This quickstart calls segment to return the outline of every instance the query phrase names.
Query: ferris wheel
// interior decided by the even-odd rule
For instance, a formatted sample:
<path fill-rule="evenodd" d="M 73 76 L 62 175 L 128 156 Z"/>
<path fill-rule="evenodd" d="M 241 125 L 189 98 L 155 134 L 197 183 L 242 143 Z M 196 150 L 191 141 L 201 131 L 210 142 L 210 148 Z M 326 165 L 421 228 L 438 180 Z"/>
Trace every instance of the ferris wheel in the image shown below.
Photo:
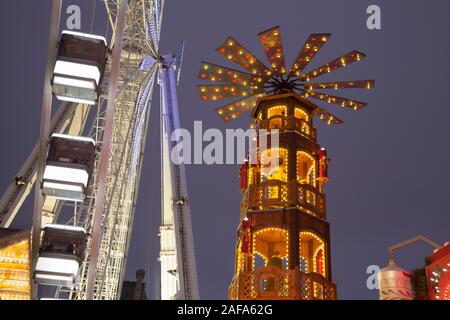
<path fill-rule="evenodd" d="M 173 54 L 160 56 L 159 47 L 164 0 L 103 0 L 109 23 L 105 35 L 67 31 L 59 32 L 62 0 L 52 0 L 52 8 L 47 63 L 44 86 L 41 126 L 39 142 L 0 200 L 0 227 L 10 227 L 22 205 L 34 186 L 35 190 L 30 264 L 32 283 L 31 298 L 42 298 L 38 287 L 45 286 L 54 288 L 51 298 L 86 300 L 107 300 L 119 298 L 124 274 L 139 186 L 154 86 L 157 81 L 161 89 L 161 175 L 162 197 L 161 248 L 161 299 L 194 299 L 199 298 L 191 222 L 184 166 L 172 163 L 169 156 L 174 145 L 170 138 L 179 125 L 176 87 L 182 58 Z M 53 96 L 61 102 L 60 107 L 52 106 Z"/>

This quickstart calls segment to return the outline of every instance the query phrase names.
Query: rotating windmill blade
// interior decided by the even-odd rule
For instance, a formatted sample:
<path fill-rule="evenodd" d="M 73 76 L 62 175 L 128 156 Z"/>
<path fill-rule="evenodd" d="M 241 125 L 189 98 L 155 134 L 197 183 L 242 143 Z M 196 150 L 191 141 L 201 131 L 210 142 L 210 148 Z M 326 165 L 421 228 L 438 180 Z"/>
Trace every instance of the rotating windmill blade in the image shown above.
<path fill-rule="evenodd" d="M 300 76 L 302 71 L 320 50 L 325 43 L 327 42 L 331 35 L 332 34 L 311 34 L 308 38 L 299 54 L 294 63 L 290 71 L 289 76 L 290 77 Z"/>
<path fill-rule="evenodd" d="M 203 84 L 198 86 L 199 92 L 203 102 L 213 102 L 231 99 L 237 99 L 215 110 L 226 121 L 230 121 L 251 110 L 255 107 L 258 98 L 268 95 L 276 95 L 284 93 L 294 93 L 307 99 L 311 98 L 354 110 L 358 110 L 365 107 L 367 103 L 355 100 L 323 93 L 316 90 L 365 89 L 372 89 L 375 85 L 375 80 L 359 80 L 328 82 L 309 82 L 314 79 L 360 61 L 367 56 L 363 53 L 355 50 L 341 56 L 309 72 L 303 72 L 311 61 L 332 36 L 328 33 L 310 34 L 290 70 L 286 70 L 285 56 L 283 48 L 280 28 L 277 26 L 257 34 L 270 64 L 270 69 L 247 49 L 232 37 L 228 37 L 224 43 L 216 50 L 227 59 L 243 68 L 248 72 L 243 72 L 202 61 L 199 78 L 206 81 L 214 82 L 214 84 Z M 315 114 L 323 121 L 329 125 L 343 123 L 343 121 L 322 108 L 316 106 Z"/>
<path fill-rule="evenodd" d="M 259 34 L 259 40 L 265 51 L 268 59 L 270 62 L 272 70 L 275 75 L 282 76 L 286 73 L 286 69 L 283 50 L 282 45 L 282 41 L 279 27 L 275 27 L 275 28 L 265 31 Z"/>

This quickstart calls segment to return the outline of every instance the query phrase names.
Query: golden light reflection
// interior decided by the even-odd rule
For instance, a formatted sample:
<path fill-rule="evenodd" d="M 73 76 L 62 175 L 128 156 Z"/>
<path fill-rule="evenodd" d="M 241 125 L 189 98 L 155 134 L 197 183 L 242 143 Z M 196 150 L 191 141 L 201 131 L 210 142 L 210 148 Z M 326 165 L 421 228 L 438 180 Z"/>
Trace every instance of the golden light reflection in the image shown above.
<path fill-rule="evenodd" d="M 29 258 L 29 241 L 25 240 L 9 246 L 0 250 L 0 300 L 30 300 Z"/>

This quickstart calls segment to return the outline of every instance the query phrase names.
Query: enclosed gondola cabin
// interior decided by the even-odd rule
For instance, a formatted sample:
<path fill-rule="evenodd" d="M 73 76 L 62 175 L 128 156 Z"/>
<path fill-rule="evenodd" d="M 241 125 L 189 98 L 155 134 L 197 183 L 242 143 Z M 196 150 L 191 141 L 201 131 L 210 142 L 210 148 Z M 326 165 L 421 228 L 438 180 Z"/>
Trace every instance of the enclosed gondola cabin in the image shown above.
<path fill-rule="evenodd" d="M 72 226 L 60 225 L 48 225 L 44 227 L 43 242 L 39 254 L 36 266 L 34 278 L 38 283 L 43 285 L 62 286 L 71 288 L 76 285 L 81 262 L 83 257 L 86 245 L 86 232 L 84 228 Z"/>
<path fill-rule="evenodd" d="M 107 43 L 104 37 L 76 32 L 68 31 L 63 31 L 60 41 L 52 81 L 53 93 L 59 100 L 94 105 L 98 100 L 100 92 L 99 88 L 102 81 L 107 59 Z"/>
<path fill-rule="evenodd" d="M 62 200 L 80 202 L 84 201 L 87 195 L 87 188 L 93 171 L 96 153 L 96 146 L 94 140 L 90 138 L 69 136 L 68 135 L 54 134 L 51 138 L 47 161 L 43 177 L 42 190 L 45 196 Z"/>

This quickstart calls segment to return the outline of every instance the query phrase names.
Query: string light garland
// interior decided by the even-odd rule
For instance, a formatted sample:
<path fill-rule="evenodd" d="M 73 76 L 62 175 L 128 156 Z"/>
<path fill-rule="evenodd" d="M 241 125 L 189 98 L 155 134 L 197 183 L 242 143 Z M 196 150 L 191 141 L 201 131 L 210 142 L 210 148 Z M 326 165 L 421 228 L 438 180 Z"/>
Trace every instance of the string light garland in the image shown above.
<path fill-rule="evenodd" d="M 450 263 L 448 263 L 447 266 L 436 265 L 432 271 L 430 281 L 432 282 L 431 285 L 433 289 L 434 293 L 434 298 L 438 300 L 449 300 L 449 292 L 450 284 L 448 284 L 445 289 L 444 287 L 444 292 L 441 292 L 441 285 L 442 287 L 441 281 L 444 276 L 448 276 L 448 272 L 450 267 Z"/>
<path fill-rule="evenodd" d="M 18 242 L 0 250 L 0 300 L 30 300 L 30 287 L 29 254 L 29 240 L 23 240 L 25 241 Z"/>

